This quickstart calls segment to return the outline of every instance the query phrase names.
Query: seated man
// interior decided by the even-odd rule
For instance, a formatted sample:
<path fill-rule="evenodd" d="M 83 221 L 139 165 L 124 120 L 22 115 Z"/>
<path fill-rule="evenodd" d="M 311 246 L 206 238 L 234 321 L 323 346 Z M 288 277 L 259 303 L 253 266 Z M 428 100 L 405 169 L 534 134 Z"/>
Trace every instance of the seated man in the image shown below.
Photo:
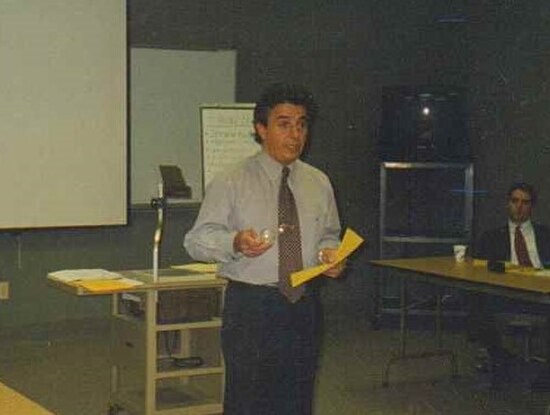
<path fill-rule="evenodd" d="M 535 189 L 527 183 L 515 183 L 508 189 L 507 200 L 508 223 L 504 226 L 484 233 L 480 239 L 475 253 L 475 257 L 492 261 L 507 261 L 520 266 L 539 268 L 550 265 L 550 229 L 542 225 L 536 224 L 531 221 L 531 216 L 537 197 Z M 548 310 L 539 305 L 501 298 L 478 295 L 477 302 L 474 306 L 473 314 L 475 321 L 475 332 L 474 337 L 486 347 L 492 369 L 505 366 L 509 353 L 503 348 L 501 336 L 496 326 L 495 313 L 502 312 L 547 314 Z"/>
<path fill-rule="evenodd" d="M 531 216 L 537 197 L 535 189 L 527 183 L 515 183 L 508 189 L 507 200 L 508 223 L 504 226 L 487 232 L 482 235 L 476 250 L 476 257 L 496 261 L 508 261 L 518 265 L 542 268 L 546 265 L 550 265 L 550 229 L 546 227 L 531 222 Z"/>

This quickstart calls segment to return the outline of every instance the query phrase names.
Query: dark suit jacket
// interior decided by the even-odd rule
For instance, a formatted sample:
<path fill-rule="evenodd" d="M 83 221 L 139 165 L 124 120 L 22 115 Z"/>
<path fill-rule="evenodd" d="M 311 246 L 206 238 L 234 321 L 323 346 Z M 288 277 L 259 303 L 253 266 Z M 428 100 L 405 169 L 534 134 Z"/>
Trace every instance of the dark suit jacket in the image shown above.
<path fill-rule="evenodd" d="M 483 259 L 499 261 L 510 261 L 510 238 L 508 226 L 504 226 L 484 233 L 477 244 L 475 257 Z M 550 229 L 546 226 L 533 223 L 538 253 L 541 261 L 544 267 L 550 267 Z"/>

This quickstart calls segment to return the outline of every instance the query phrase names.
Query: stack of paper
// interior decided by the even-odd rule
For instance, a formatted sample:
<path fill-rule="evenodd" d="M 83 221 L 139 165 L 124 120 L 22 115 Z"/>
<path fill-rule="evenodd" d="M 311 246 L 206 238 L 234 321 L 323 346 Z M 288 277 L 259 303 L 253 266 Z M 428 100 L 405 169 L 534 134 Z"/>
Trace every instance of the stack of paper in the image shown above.
<path fill-rule="evenodd" d="M 73 270 L 62 270 L 49 273 L 50 278 L 81 287 L 91 292 L 105 292 L 118 291 L 134 287 L 143 284 L 142 282 L 124 277 L 120 274 L 102 269 L 77 269 Z"/>
<path fill-rule="evenodd" d="M 170 268 L 176 269 L 202 273 L 217 273 L 218 267 L 218 263 L 192 263 L 190 264 L 178 265 L 174 265 Z"/>
<path fill-rule="evenodd" d="M 103 292 L 118 291 L 131 288 L 140 285 L 144 283 L 138 281 L 126 278 L 121 278 L 114 280 L 94 280 L 82 281 L 78 283 L 79 286 L 84 288 L 89 291 L 94 292 Z"/>
<path fill-rule="evenodd" d="M 109 271 L 102 269 L 70 269 L 68 270 L 62 270 L 49 273 L 49 276 L 60 281 L 66 282 L 70 282 L 92 280 L 111 280 L 115 279 L 122 278 L 122 275 L 118 273 Z"/>
<path fill-rule="evenodd" d="M 318 276 L 349 256 L 364 242 L 364 239 L 351 229 L 347 227 L 342 241 L 336 252 L 335 261 L 329 264 L 323 264 L 310 268 L 290 274 L 291 284 L 294 287 L 298 286 Z"/>

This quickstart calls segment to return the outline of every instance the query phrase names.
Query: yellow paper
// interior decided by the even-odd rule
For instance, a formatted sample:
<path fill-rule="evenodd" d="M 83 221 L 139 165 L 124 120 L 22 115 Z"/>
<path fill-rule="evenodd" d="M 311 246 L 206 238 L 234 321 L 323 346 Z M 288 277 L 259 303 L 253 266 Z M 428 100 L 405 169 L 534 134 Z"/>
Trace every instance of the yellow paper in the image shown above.
<path fill-rule="evenodd" d="M 518 273 L 524 275 L 534 275 L 539 271 L 535 268 L 529 267 L 523 267 L 515 265 L 510 266 L 512 267 L 507 267 L 506 270 L 507 272 Z"/>
<path fill-rule="evenodd" d="M 128 289 L 143 283 L 136 281 L 124 278 L 120 279 L 106 280 L 87 280 L 78 282 L 77 285 L 91 292 L 107 292 L 118 291 Z"/>
<path fill-rule="evenodd" d="M 186 270 L 194 272 L 207 273 L 216 273 L 218 268 L 218 264 L 214 263 L 190 263 L 192 264 L 177 265 L 173 265 L 171 268 L 175 269 Z"/>
<path fill-rule="evenodd" d="M 472 263 L 474 267 L 486 267 L 488 261 L 483 259 L 473 259 Z"/>
<path fill-rule="evenodd" d="M 337 263 L 345 259 L 359 247 L 363 243 L 364 239 L 362 238 L 350 228 L 347 228 L 342 241 L 336 252 L 334 263 L 320 265 L 300 271 L 292 273 L 290 276 L 292 286 L 295 287 L 300 285 L 320 275 L 332 267 Z"/>

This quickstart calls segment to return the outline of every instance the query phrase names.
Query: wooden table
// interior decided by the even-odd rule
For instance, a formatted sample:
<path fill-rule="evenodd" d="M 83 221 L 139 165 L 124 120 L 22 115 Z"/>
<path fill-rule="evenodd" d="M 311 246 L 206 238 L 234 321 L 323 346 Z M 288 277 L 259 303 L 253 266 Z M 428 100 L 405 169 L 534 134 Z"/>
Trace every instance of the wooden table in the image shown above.
<path fill-rule="evenodd" d="M 0 382 L 0 409 L 2 414 L 19 415 L 53 415 L 53 413 L 47 410 L 35 402 Z"/>
<path fill-rule="evenodd" d="M 389 358 L 386 367 L 384 379 L 384 386 L 389 385 L 389 374 L 391 365 L 398 361 L 436 356 L 446 356 L 450 359 L 452 377 L 458 375 L 455 352 L 442 348 L 441 327 L 441 296 L 437 294 L 436 311 L 436 326 L 437 346 L 435 350 L 418 353 L 407 353 L 406 348 L 407 318 L 407 281 L 423 282 L 477 292 L 503 296 L 520 300 L 543 304 L 550 304 L 550 280 L 548 276 L 536 275 L 535 271 L 517 268 L 508 270 L 504 273 L 499 273 L 488 271 L 485 261 L 468 259 L 463 262 L 456 262 L 454 257 L 424 257 L 420 258 L 390 259 L 369 261 L 373 265 L 407 272 L 400 272 L 399 276 L 400 280 L 400 350 L 398 354 Z"/>
<path fill-rule="evenodd" d="M 124 277 L 142 282 L 142 284 L 129 288 L 110 290 L 98 292 L 92 292 L 80 286 L 78 282 L 65 282 L 48 275 L 48 284 L 73 295 L 82 296 L 104 295 L 125 292 L 146 292 L 152 290 L 157 291 L 178 289 L 182 287 L 197 287 L 226 285 L 226 280 L 216 277 L 215 274 L 206 272 L 199 272 L 170 268 L 170 269 L 159 269 L 159 279 L 156 283 L 153 279 L 152 270 L 135 270 L 117 271 L 117 273 Z"/>
<path fill-rule="evenodd" d="M 213 274 L 171 269 L 159 270 L 159 280 L 155 282 L 151 270 L 124 271 L 118 272 L 127 278 L 142 281 L 142 285 L 118 290 L 95 292 L 88 291 L 74 282 L 65 282 L 48 276 L 48 281 L 51 285 L 78 296 L 101 295 L 112 295 L 112 322 L 111 333 L 113 361 L 112 365 L 110 414 L 116 414 L 123 410 L 148 415 L 191 415 L 220 414 L 222 410 L 224 382 L 224 365 L 220 346 L 221 312 L 223 293 L 227 281 Z M 158 317 L 158 301 L 162 301 L 160 292 L 169 291 L 206 290 L 213 290 L 220 299 L 214 313 L 204 318 L 163 322 Z M 175 355 L 162 356 L 157 343 L 160 333 L 177 332 L 180 340 Z M 199 367 L 183 367 L 175 365 L 175 358 L 184 359 L 201 355 L 203 362 Z M 127 300 L 123 296 L 133 297 L 130 309 L 126 308 Z"/>

